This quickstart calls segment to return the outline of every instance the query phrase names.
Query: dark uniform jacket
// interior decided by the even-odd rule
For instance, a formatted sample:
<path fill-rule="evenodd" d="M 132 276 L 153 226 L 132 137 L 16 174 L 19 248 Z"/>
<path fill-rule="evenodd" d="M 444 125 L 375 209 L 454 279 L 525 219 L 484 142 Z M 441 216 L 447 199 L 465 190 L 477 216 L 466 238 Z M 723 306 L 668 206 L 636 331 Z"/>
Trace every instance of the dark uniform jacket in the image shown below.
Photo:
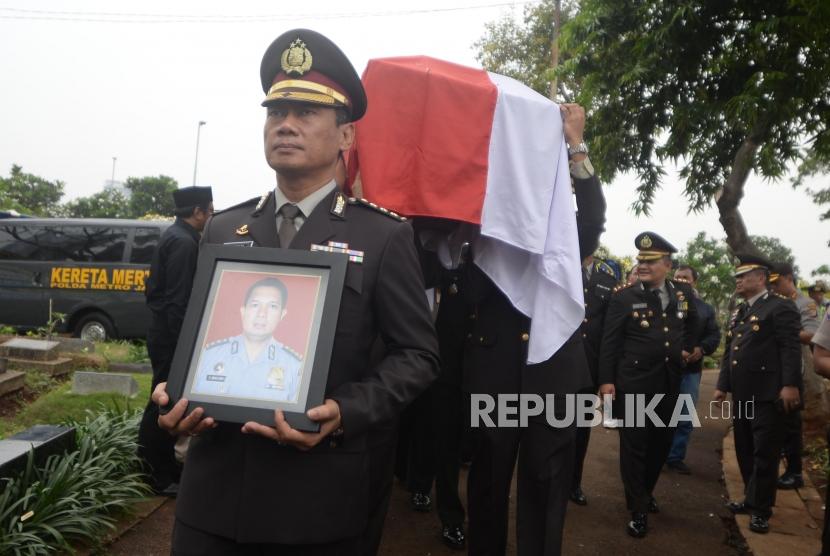
<path fill-rule="evenodd" d="M 683 282 L 667 279 L 666 284 L 669 296 L 669 304 L 664 312 L 660 299 L 640 282 L 621 288 L 613 294 L 605 318 L 599 365 L 599 384 L 614 384 L 619 392 L 647 394 L 663 393 L 674 394 L 678 392 L 684 363 L 681 352 L 685 350 L 690 352 L 694 345 L 693 332 L 697 325 L 698 317 L 691 286 Z"/>
<path fill-rule="evenodd" d="M 699 296 L 695 295 L 694 302 L 698 312 L 698 323 L 696 329 L 693 334 L 694 342 L 694 347 L 700 347 L 704 356 L 712 354 L 719 347 L 721 336 L 714 308 L 701 299 Z M 705 358 L 701 357 L 698 361 L 688 364 L 684 371 L 690 373 L 701 372 Z"/>
<path fill-rule="evenodd" d="M 162 324 L 167 328 L 166 332 L 175 338 L 179 335 L 192 288 L 193 278 L 196 268 L 200 236 L 198 231 L 178 217 L 174 224 L 165 230 L 153 255 L 145 293 L 148 306 L 153 313 L 157 324 Z"/>
<path fill-rule="evenodd" d="M 591 385 L 591 378 L 582 343 L 582 333 L 578 329 L 561 348 L 547 361 L 531 365 L 526 365 L 530 326 L 530 319 L 512 306 L 509 300 L 489 278 L 476 265 L 467 265 L 462 291 L 472 308 L 472 324 L 465 353 L 463 386 L 466 392 L 496 394 L 501 393 L 564 394 L 577 392 Z M 590 254 L 597 248 L 604 223 L 605 204 L 599 180 L 594 176 L 586 179 L 573 179 L 578 211 L 577 218 L 580 251 Z"/>
<path fill-rule="evenodd" d="M 377 479 L 383 480 L 382 459 L 374 455 L 389 452 L 397 414 L 430 384 L 438 372 L 438 348 L 409 223 L 346 197 L 336 190 L 317 205 L 294 238 L 289 248 L 308 250 L 312 244 L 347 243 L 349 249 L 364 251 L 363 263 L 349 262 L 346 274 L 325 397 L 335 399 L 340 407 L 344 437 L 339 443 L 325 441 L 306 453 L 255 435 L 242 435 L 239 424 L 225 424 L 194 438 L 190 446 L 177 505 L 177 518 L 187 525 L 239 541 L 294 544 L 322 543 L 358 536 L 364 531 L 370 510 L 377 502 Z M 205 231 L 203 242 L 217 244 L 251 241 L 257 246 L 275 247 L 278 242 L 273 194 L 267 194 L 255 209 L 256 198 L 213 216 Z M 374 359 L 371 355 L 381 339 L 385 351 Z"/>
<path fill-rule="evenodd" d="M 733 399 L 743 401 L 754 399 L 758 401 L 773 401 L 777 399 L 782 386 L 796 386 L 800 388 L 802 384 L 799 333 L 801 327 L 800 315 L 792 300 L 773 293 L 766 293 L 749 307 L 742 302 L 732 314 L 727 330 L 727 340 L 717 386 L 720 391 L 732 393 Z"/>
<path fill-rule="evenodd" d="M 583 283 L 585 303 L 585 317 L 581 329 L 584 347 L 593 383 L 594 388 L 598 387 L 598 377 L 599 357 L 605 314 L 613 292 L 618 284 L 612 269 L 602 261 L 594 261 L 590 278 L 583 269 Z"/>

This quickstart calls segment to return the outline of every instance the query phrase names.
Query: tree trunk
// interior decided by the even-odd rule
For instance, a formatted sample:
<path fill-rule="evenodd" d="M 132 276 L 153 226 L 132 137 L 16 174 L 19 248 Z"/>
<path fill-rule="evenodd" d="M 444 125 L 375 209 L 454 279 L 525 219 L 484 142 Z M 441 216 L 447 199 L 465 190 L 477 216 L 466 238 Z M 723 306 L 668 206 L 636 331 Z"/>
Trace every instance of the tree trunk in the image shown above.
<path fill-rule="evenodd" d="M 758 138 L 763 134 L 763 126 L 756 126 L 742 144 L 735 155 L 729 177 L 716 198 L 716 203 L 720 214 L 719 219 L 727 236 L 726 242 L 733 253 L 761 255 L 760 251 L 755 247 L 750 238 L 739 210 L 739 205 L 744 193 L 744 187 L 747 179 L 752 169 L 753 161 L 760 142 Z"/>
<path fill-rule="evenodd" d="M 556 0 L 555 5 L 553 38 L 551 44 L 551 66 L 554 71 L 559 66 L 559 47 L 558 45 L 560 33 L 561 15 L 561 0 Z M 549 96 L 551 100 L 556 101 L 558 94 L 558 80 L 555 76 L 551 82 Z"/>

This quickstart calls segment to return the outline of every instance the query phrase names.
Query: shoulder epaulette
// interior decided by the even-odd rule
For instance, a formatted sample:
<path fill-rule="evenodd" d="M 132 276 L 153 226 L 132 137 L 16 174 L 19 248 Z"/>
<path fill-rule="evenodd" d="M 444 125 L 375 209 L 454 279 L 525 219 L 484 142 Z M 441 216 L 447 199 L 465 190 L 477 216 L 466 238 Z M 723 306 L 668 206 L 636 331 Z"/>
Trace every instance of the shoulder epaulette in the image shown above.
<path fill-rule="evenodd" d="M 367 207 L 396 220 L 402 222 L 406 221 L 407 219 L 393 211 L 391 211 L 367 200 L 362 198 L 349 197 L 349 204 Z"/>
<path fill-rule="evenodd" d="M 273 194 L 273 190 L 269 190 L 261 196 L 258 201 L 254 210 L 250 215 L 255 217 L 259 216 L 268 201 L 270 196 Z"/>
<path fill-rule="evenodd" d="M 629 283 L 621 285 L 618 285 L 618 286 L 614 288 L 613 293 L 616 293 L 622 291 L 631 287 L 637 284 L 639 282 L 632 282 L 634 283 Z"/>
<path fill-rule="evenodd" d="M 690 285 L 692 283 L 685 279 L 674 277 L 676 278 L 672 278 L 672 281 L 679 283 Z"/>
<path fill-rule="evenodd" d="M 771 293 L 777 297 L 783 299 L 787 299 L 791 300 L 791 298 L 777 292 L 769 292 Z"/>
<path fill-rule="evenodd" d="M 295 358 L 300 361 L 303 359 L 303 356 L 299 353 L 290 347 L 286 345 L 283 345 L 283 350 L 294 357 Z"/>
<path fill-rule="evenodd" d="M 261 199 L 259 197 L 256 197 L 249 199 L 235 205 L 228 207 L 224 209 L 218 210 L 213 213 L 213 217 L 219 215 L 234 209 L 245 207 L 254 203 Z"/>
<path fill-rule="evenodd" d="M 225 338 L 223 339 L 217 340 L 206 345 L 204 349 L 210 349 L 230 342 L 231 338 Z"/>
<path fill-rule="evenodd" d="M 596 270 L 598 270 L 615 278 L 616 280 L 616 275 L 612 267 L 604 261 L 598 261 L 595 266 Z"/>

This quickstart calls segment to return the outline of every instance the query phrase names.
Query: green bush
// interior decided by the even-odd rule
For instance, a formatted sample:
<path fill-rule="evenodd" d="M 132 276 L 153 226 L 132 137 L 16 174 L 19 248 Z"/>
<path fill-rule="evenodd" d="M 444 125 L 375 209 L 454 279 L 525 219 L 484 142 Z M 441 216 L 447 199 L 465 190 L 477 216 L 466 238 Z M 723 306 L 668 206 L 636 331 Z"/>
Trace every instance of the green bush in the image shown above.
<path fill-rule="evenodd" d="M 74 552 L 71 543 L 78 541 L 97 546 L 107 529 L 112 529 L 118 514 L 128 510 L 136 501 L 147 496 L 150 492 L 139 472 L 139 462 L 136 456 L 137 427 L 142 413 L 106 410 L 97 414 L 89 411 L 85 421 L 68 423 L 76 427 L 78 446 L 74 452 L 49 457 L 43 467 L 35 467 L 31 451 L 25 471 L 12 479 L 3 479 L 0 497 L 0 554 L 29 555 L 51 554 L 61 551 Z"/>

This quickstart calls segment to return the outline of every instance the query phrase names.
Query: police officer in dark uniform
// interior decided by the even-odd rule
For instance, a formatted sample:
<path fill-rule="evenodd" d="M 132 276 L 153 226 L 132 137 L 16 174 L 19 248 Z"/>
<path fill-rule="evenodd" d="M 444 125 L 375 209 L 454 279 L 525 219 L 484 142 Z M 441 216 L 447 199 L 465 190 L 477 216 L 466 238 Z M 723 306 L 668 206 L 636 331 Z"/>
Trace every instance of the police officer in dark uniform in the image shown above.
<path fill-rule="evenodd" d="M 599 388 L 598 377 L 599 355 L 605 315 L 612 293 L 618 284 L 614 270 L 609 264 L 600 260 L 595 261 L 591 254 L 583 259 L 582 277 L 585 301 L 585 315 L 581 330 L 585 352 L 592 380 L 592 385 L 580 393 L 596 394 Z M 577 427 L 576 435 L 575 460 L 571 493 L 569 498 L 578 505 L 587 505 L 587 499 L 581 487 L 584 462 L 590 438 L 591 427 Z"/>
<path fill-rule="evenodd" d="M 277 187 L 266 194 L 216 214 L 205 231 L 203 242 L 289 249 L 346 251 L 350 252 L 323 406 L 310 409 L 307 416 L 320 424 L 320 433 L 305 433 L 291 428 L 278 410 L 273 425 L 217 423 L 199 407 L 184 418 L 188 400 L 180 400 L 158 423 L 168 431 L 194 433 L 182 478 L 173 537 L 173 554 L 242 554 L 363 555 L 376 553 L 391 489 L 395 426 L 398 413 L 427 387 L 438 372 L 438 350 L 410 224 L 388 210 L 345 195 L 336 188 L 335 174 L 340 152 L 350 147 L 354 137 L 354 124 L 366 111 L 366 97 L 359 77 L 342 51 L 326 37 L 303 28 L 283 33 L 268 48 L 261 63 L 261 78 L 267 112 L 264 134 L 266 160 L 276 173 Z M 169 400 L 161 384 L 154 393 L 154 400 L 163 406 Z"/>
<path fill-rule="evenodd" d="M 181 188 L 173 192 L 176 220 L 173 225 L 165 230 L 153 255 L 145 293 L 148 306 L 152 313 L 152 323 L 147 336 L 147 347 L 153 370 L 153 388 L 167 379 L 190 295 L 197 262 L 198 247 L 200 235 L 213 211 L 211 187 L 194 187 Z M 154 402 L 148 401 L 139 429 L 139 456 L 149 467 L 148 472 L 155 492 L 176 495 L 179 469 L 174 454 L 175 439 L 157 427 L 158 409 Z"/>
<path fill-rule="evenodd" d="M 672 266 L 671 255 L 677 251 L 667 240 L 652 232 L 643 232 L 636 237 L 635 245 L 638 249 L 638 282 L 618 289 L 611 298 L 605 318 L 599 363 L 600 394 L 614 396 L 624 406 L 632 401 L 624 398 L 627 393 L 645 395 L 647 404 L 659 393 L 664 396 L 657 405 L 656 414 L 666 426 L 658 426 L 647 418 L 644 426 L 637 427 L 631 422 L 620 428 L 620 466 L 628 508 L 633 516 L 626 529 L 630 535 L 639 538 L 647 534 L 647 513 L 660 511 L 652 494 L 670 449 L 675 428 L 668 425 L 676 403 L 683 369 L 694 345 L 693 333 L 698 320 L 691 287 L 687 283 L 666 279 Z"/>
<path fill-rule="evenodd" d="M 727 340 L 714 399 L 721 402 L 731 392 L 736 454 L 745 487 L 745 500 L 729 502 L 729 507 L 734 513 L 751 513 L 750 530 L 759 533 L 767 533 L 775 499 L 780 450 L 784 439 L 786 416 L 800 407 L 801 371 L 801 354 L 799 341 L 800 315 L 792 300 L 767 290 L 771 263 L 760 256 L 741 255 L 735 272 L 737 293 L 743 300 L 732 314 L 727 329 Z"/>
<path fill-rule="evenodd" d="M 518 457 L 517 500 L 517 541 L 519 554 L 557 554 L 561 553 L 562 533 L 573 471 L 576 426 L 553 428 L 541 416 L 530 418 L 526 428 L 477 428 L 472 431 L 473 454 L 468 479 L 469 554 L 504 554 L 507 546 L 508 506 L 513 471 Z M 468 266 L 461 290 L 473 308 L 473 323 L 464 357 L 463 387 L 466 392 L 497 396 L 504 393 L 553 394 L 560 400 L 567 394 L 575 394 L 591 386 L 591 378 L 579 329 L 548 361 L 537 364 L 526 364 L 531 320 L 515 308 L 508 299 L 478 267 L 473 264 Z M 563 113 L 565 137 L 569 150 L 571 176 L 577 203 L 577 225 L 581 253 L 590 254 L 597 249 L 605 220 L 605 203 L 600 184 L 587 157 L 587 148 L 583 142 L 584 111 L 579 105 L 560 105 Z M 561 418 L 565 404 L 553 408 Z"/>

